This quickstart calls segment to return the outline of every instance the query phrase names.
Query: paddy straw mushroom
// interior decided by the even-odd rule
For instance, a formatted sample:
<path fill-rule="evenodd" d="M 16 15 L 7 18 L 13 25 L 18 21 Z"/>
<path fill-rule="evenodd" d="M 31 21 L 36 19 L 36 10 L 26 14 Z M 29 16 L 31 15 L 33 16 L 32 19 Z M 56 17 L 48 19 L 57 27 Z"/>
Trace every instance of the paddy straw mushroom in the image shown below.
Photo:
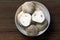
<path fill-rule="evenodd" d="M 44 23 L 40 24 L 36 24 L 36 28 L 38 28 L 38 31 L 43 31 L 46 27 L 48 25 L 48 21 L 46 20 L 45 19 Z"/>
<path fill-rule="evenodd" d="M 35 26 L 34 24 L 31 25 L 27 28 L 26 29 L 28 35 L 31 36 L 36 36 L 39 32 L 44 30 L 46 27 L 48 23 L 46 19 L 44 22 L 45 23 L 39 24 L 38 22 Z"/>
<path fill-rule="evenodd" d="M 35 25 L 30 25 L 27 29 L 26 27 L 27 34 L 30 36 L 34 36 L 38 34 L 38 30 Z"/>
<path fill-rule="evenodd" d="M 18 19 L 19 23 L 25 27 L 29 26 L 31 22 L 31 15 L 29 14 L 33 13 L 34 9 L 34 4 L 31 2 L 24 2 L 26 3 L 22 4 L 21 9 L 22 10 L 18 15 Z"/>
<path fill-rule="evenodd" d="M 34 4 L 31 2 L 25 2 L 22 6 L 22 11 L 26 13 L 31 13 L 29 14 L 33 13 L 34 9 Z"/>

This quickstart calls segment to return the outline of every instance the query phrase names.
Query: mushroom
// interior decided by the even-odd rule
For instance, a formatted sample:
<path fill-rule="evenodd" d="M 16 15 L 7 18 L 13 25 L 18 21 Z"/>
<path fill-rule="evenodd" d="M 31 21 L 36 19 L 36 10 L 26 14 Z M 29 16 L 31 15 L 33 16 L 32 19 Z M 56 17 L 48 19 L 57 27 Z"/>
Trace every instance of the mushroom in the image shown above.
<path fill-rule="evenodd" d="M 34 9 L 34 4 L 31 2 L 25 2 L 22 6 L 22 11 L 26 13 L 33 13 Z"/>
<path fill-rule="evenodd" d="M 44 13 L 40 10 L 36 10 L 32 15 L 32 21 L 34 21 L 39 23 L 43 23 L 45 19 L 45 17 Z"/>
<path fill-rule="evenodd" d="M 36 29 L 37 27 L 39 31 L 43 31 L 46 27 L 48 25 L 48 21 L 46 20 L 45 19 L 44 23 L 40 24 L 36 24 Z"/>
<path fill-rule="evenodd" d="M 24 13 L 23 11 L 18 14 L 18 19 L 19 23 L 26 27 L 30 25 L 31 19 L 31 15 L 28 13 Z"/>
<path fill-rule="evenodd" d="M 27 34 L 30 36 L 34 36 L 38 34 L 38 28 L 34 25 L 30 25 L 27 29 L 26 27 Z"/>
<path fill-rule="evenodd" d="M 48 23 L 46 19 L 44 22 L 45 23 L 39 24 L 39 23 L 35 25 L 31 25 L 27 28 L 26 29 L 28 35 L 31 36 L 36 36 L 39 32 L 44 30 Z"/>

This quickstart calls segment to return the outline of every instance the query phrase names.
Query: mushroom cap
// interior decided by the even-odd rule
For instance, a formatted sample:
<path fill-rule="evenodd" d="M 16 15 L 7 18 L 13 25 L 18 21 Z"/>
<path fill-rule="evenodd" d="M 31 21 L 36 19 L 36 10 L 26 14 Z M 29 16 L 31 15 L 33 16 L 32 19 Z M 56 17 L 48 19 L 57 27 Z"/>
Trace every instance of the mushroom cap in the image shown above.
<path fill-rule="evenodd" d="M 33 13 L 34 9 L 34 4 L 31 2 L 25 2 L 22 6 L 22 11 L 28 13 Z"/>
<path fill-rule="evenodd" d="M 46 27 L 48 25 L 48 21 L 46 20 L 41 24 L 36 24 L 36 28 L 37 27 L 39 31 L 43 31 Z"/>
<path fill-rule="evenodd" d="M 30 25 L 26 30 L 28 35 L 30 36 L 34 36 L 38 34 L 38 30 L 35 25 Z"/>

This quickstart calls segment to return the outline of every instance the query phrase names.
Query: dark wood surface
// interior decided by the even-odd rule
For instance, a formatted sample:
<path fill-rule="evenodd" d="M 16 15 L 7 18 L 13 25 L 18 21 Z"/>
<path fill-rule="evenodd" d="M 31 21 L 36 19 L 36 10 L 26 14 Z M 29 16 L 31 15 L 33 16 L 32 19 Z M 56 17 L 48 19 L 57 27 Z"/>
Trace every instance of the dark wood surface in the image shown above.
<path fill-rule="evenodd" d="M 39 2 L 43 3 L 48 9 L 50 13 L 51 17 L 51 23 L 49 28 L 45 33 L 40 36 L 36 37 L 27 37 L 21 34 L 18 30 L 15 25 L 14 19 L 15 13 L 18 7 L 23 3 L 27 1 L 30 1 L 28 0 L 0 0 L 0 40 L 60 40 L 60 0 L 36 0 Z"/>

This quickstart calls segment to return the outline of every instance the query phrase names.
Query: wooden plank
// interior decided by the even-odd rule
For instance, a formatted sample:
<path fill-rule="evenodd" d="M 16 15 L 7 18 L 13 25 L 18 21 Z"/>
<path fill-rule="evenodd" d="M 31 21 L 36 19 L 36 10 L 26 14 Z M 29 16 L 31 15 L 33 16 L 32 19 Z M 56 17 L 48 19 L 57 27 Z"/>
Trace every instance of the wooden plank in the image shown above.
<path fill-rule="evenodd" d="M 30 0 L 23 0 L 25 1 L 21 0 L 0 0 L 0 40 L 60 40 L 60 0 L 36 0 L 39 2 L 43 3 L 48 9 L 50 13 L 51 17 L 51 23 L 49 28 L 43 35 L 36 37 L 27 37 L 21 34 L 18 30 L 15 25 L 14 19 L 15 13 L 17 9 L 20 5 L 26 1 L 32 1 Z"/>

